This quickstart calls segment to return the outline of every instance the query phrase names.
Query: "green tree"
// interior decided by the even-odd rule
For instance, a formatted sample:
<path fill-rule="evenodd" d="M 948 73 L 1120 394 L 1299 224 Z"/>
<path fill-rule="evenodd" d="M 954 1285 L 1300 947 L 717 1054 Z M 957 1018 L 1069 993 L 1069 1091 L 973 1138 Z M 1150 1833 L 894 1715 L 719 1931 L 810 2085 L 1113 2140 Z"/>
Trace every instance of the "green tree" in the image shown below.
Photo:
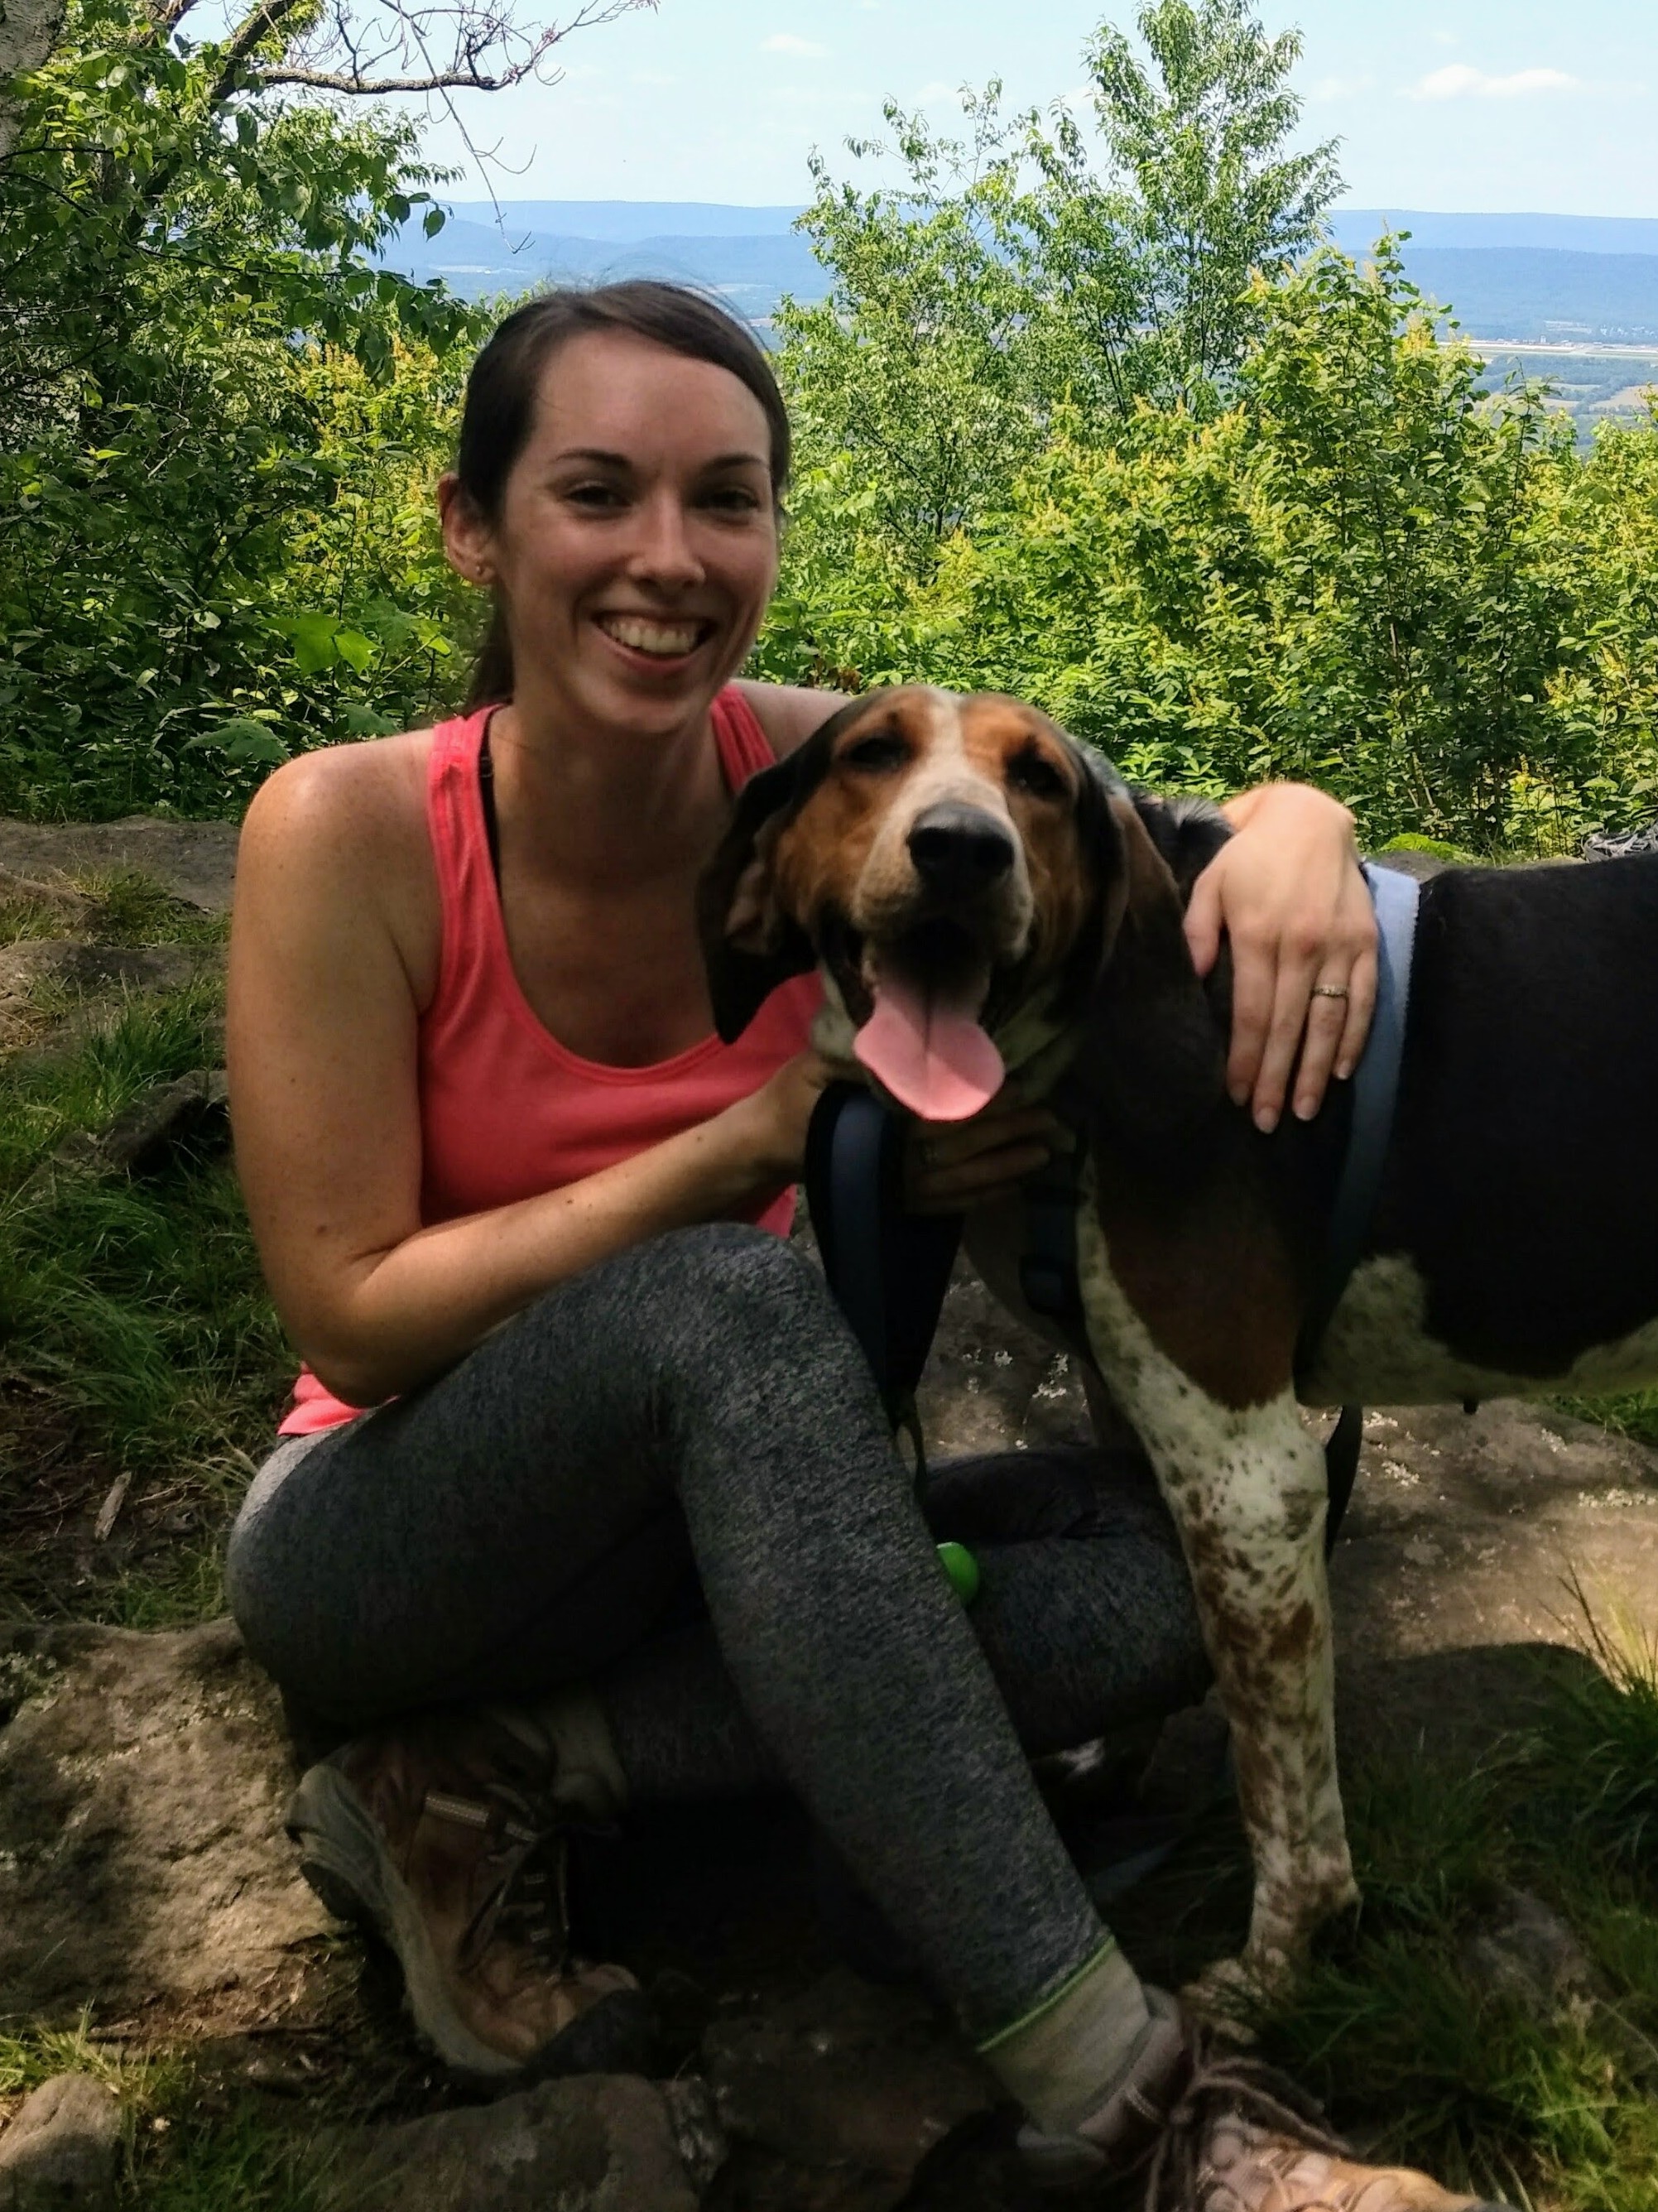
<path fill-rule="evenodd" d="M 999 84 L 963 99 L 969 137 L 951 141 L 890 102 L 884 113 L 907 174 L 903 190 L 864 191 L 833 179 L 821 156 L 811 157 L 816 198 L 801 222 L 833 281 L 828 297 L 807 306 L 786 299 L 778 310 L 780 360 L 806 466 L 844 457 L 868 479 L 874 513 L 914 564 L 924 565 L 938 542 L 995 500 L 1039 442 L 1040 423 L 1034 407 L 1029 274 L 1017 228 L 1018 149 L 998 112 Z M 888 150 L 877 142 L 848 142 L 860 158 Z"/>
<path fill-rule="evenodd" d="M 57 50 L 19 85 L 16 139 L 0 165 L 0 806 L 102 812 L 143 804 L 222 810 L 291 747 L 421 707 L 409 684 L 443 659 L 387 612 L 382 562 L 370 562 L 354 587 L 297 563 L 355 465 L 331 432 L 327 409 L 345 386 L 321 365 L 341 357 L 380 383 L 398 376 L 440 406 L 454 382 L 444 364 L 480 327 L 478 310 L 377 265 L 378 249 L 422 207 L 428 234 L 442 222 L 411 125 L 350 94 L 507 83 L 545 66 L 557 36 L 467 0 L 440 11 L 387 1 L 258 0 L 219 36 L 192 39 L 194 0 L 71 0 Z M 567 26 L 604 20 L 649 0 L 611 0 Z M 413 75 L 400 69 L 410 51 L 434 57 Z M 355 720 L 345 716 L 344 677 L 354 679 Z"/>
<path fill-rule="evenodd" d="M 1151 62 L 1148 70 L 1121 30 L 1103 23 L 1086 47 L 1085 58 L 1111 185 L 1103 202 L 1107 236 L 1127 240 L 1140 270 L 1139 306 L 1161 356 L 1162 380 L 1169 389 L 1199 390 L 1235 364 L 1260 319 L 1251 276 L 1279 272 L 1322 235 L 1324 215 L 1340 188 L 1334 139 L 1298 154 L 1285 150 L 1303 105 L 1288 82 L 1303 49 L 1298 31 L 1268 37 L 1248 0 L 1153 0 L 1140 9 L 1137 25 Z M 1051 173 L 1062 202 L 1068 190 L 1078 199 L 1078 224 L 1102 195 L 1082 167 L 1082 139 L 1071 125 L 1058 135 Z"/>
<path fill-rule="evenodd" d="M 1297 155 L 1283 150 L 1300 110 L 1286 81 L 1300 51 L 1294 33 L 1267 39 L 1245 0 L 1159 0 L 1139 15 L 1152 75 L 1119 31 L 1102 26 L 1086 51 L 1105 166 L 1072 115 L 1002 117 L 999 85 L 962 95 L 968 133 L 954 140 L 889 104 L 890 143 L 848 142 L 853 157 L 896 153 L 904 170 L 899 187 L 861 191 L 814 159 L 815 198 L 801 222 L 832 280 L 829 298 L 808 307 L 786 301 L 779 313 L 784 375 L 801 418 L 805 456 L 844 478 L 850 471 L 919 571 L 949 535 L 993 508 L 1065 405 L 1078 410 L 1085 434 L 1107 437 L 1145 398 L 1204 401 L 1234 365 L 1260 314 L 1248 293 L 1253 270 L 1277 271 L 1315 237 L 1337 180 L 1331 144 Z"/>
<path fill-rule="evenodd" d="M 1491 400 L 1467 343 L 1442 335 L 1385 247 L 1368 269 L 1327 251 L 1253 296 L 1260 328 L 1236 372 L 1230 404 L 1206 413 L 1144 405 L 1102 441 L 1077 410 L 1061 410 L 999 506 L 944 542 L 924 576 L 897 572 L 868 514 L 827 477 L 804 480 L 761 666 L 781 678 L 830 670 L 863 684 L 924 680 L 1029 696 L 1145 781 L 1215 793 L 1278 775 L 1318 781 L 1354 804 L 1371 839 L 1422 830 L 1481 849 L 1563 849 L 1589 823 L 1636 811 L 1653 782 L 1658 663 L 1652 651 L 1658 440 L 1649 430 L 1610 433 L 1587 461 L 1535 386 Z"/>

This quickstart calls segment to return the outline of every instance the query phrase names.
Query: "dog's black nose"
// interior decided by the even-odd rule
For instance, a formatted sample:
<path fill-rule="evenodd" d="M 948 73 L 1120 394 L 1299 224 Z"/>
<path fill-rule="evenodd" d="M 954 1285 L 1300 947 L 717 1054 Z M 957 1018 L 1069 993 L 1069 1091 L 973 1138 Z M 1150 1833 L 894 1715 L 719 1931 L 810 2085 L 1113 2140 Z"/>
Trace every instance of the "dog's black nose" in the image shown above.
<path fill-rule="evenodd" d="M 917 872 L 930 889 L 945 892 L 964 892 L 985 889 L 1011 872 L 1016 854 L 1013 838 L 1008 827 L 989 813 L 963 803 L 943 801 L 918 814 L 907 837 L 908 848 Z"/>

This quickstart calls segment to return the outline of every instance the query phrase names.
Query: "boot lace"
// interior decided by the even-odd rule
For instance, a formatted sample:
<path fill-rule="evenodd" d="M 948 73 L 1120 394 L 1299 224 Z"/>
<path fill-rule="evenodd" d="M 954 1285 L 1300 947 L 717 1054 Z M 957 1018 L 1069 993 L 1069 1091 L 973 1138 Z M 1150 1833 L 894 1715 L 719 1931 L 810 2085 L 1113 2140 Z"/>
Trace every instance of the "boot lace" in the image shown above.
<path fill-rule="evenodd" d="M 564 1824 L 550 1790 L 503 1779 L 490 1779 L 477 1798 L 429 1789 L 423 1802 L 428 1814 L 477 1830 L 488 1838 L 473 1876 L 479 1897 L 459 1946 L 459 1959 L 464 1969 L 476 1966 L 498 1940 L 529 1952 L 542 1968 L 556 1973 L 566 1963 L 568 1929 Z"/>
<path fill-rule="evenodd" d="M 1300 2148 L 1350 2158 L 1351 2147 L 1325 2127 L 1321 2106 L 1285 2075 L 1260 2061 L 1229 2051 L 1218 2054 L 1211 2039 L 1199 2032 L 1193 2042 L 1193 2070 L 1152 2149 L 1148 2168 L 1144 2212 L 1202 2212 L 1206 2193 L 1220 2179 L 1207 2158 L 1206 2147 L 1218 2124 L 1226 2118 L 1241 2119 L 1290 2139 Z M 1309 2203 L 1302 2212 L 1340 2212 L 1333 2203 L 1326 2208 Z"/>

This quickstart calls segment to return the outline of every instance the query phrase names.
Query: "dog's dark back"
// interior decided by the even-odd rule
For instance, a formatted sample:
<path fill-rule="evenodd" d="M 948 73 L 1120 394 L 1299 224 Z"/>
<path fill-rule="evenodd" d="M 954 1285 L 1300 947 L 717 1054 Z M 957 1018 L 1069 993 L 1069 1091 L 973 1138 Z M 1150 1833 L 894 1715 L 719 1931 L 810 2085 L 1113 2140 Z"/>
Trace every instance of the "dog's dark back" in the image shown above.
<path fill-rule="evenodd" d="M 1423 885 L 1405 1061 L 1393 1151 L 1373 1247 L 1410 1254 L 1429 1287 L 1429 1332 L 1467 1356 L 1508 1373 L 1558 1375 L 1581 1351 L 1623 1340 L 1658 1316 L 1658 854 L 1586 866 L 1447 870 Z"/>

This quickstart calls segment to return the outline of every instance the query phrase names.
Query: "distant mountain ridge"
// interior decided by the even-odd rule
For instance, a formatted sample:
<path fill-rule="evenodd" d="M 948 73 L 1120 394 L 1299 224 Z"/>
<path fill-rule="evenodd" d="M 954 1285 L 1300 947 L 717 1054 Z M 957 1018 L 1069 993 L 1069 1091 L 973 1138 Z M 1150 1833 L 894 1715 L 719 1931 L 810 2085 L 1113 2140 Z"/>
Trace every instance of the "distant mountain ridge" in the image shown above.
<path fill-rule="evenodd" d="M 1332 233 L 1345 252 L 1362 251 L 1385 229 L 1409 229 L 1419 247 L 1536 247 L 1600 253 L 1658 253 L 1658 217 L 1580 216 L 1536 213 L 1470 213 L 1338 207 L 1331 217 Z M 799 205 L 751 206 L 711 203 L 556 200 L 512 200 L 498 204 L 507 231 L 631 244 L 663 238 L 774 237 L 788 233 L 804 208 Z M 497 210 L 494 203 L 449 203 L 454 220 L 495 228 Z"/>
<path fill-rule="evenodd" d="M 518 295 L 552 281 L 589 283 L 642 275 L 673 279 L 719 293 L 740 315 L 763 322 L 785 292 L 807 301 L 823 296 L 828 281 L 805 237 L 792 228 L 799 208 L 718 204 L 601 201 L 507 201 L 500 204 L 455 203 L 444 228 L 429 240 L 411 222 L 386 252 L 386 262 L 422 280 L 439 276 L 453 290 L 471 297 Z M 1431 300 L 1450 307 L 1472 336 L 1493 340 L 1658 344 L 1658 219 L 1339 209 L 1332 217 L 1332 237 L 1345 251 L 1363 256 L 1384 230 L 1410 231 L 1403 258 L 1408 275 Z"/>

